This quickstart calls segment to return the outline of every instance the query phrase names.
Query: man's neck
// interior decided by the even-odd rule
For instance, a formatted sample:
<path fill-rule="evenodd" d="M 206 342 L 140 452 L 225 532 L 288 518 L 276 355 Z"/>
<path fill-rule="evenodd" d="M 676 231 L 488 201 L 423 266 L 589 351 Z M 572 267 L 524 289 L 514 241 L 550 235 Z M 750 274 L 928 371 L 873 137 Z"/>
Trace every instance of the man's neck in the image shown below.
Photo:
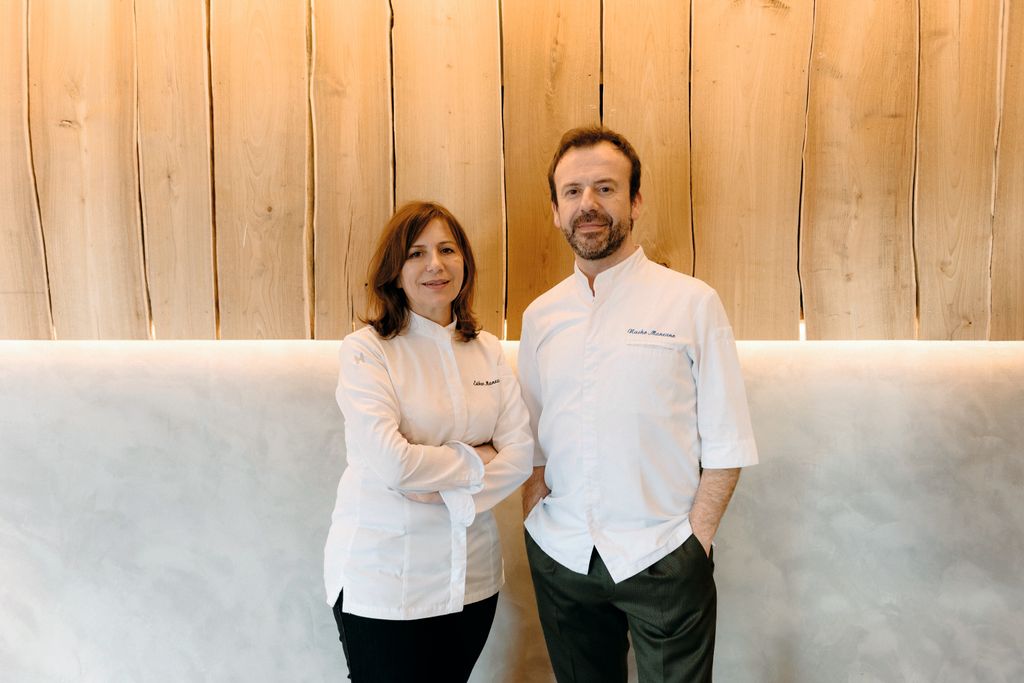
<path fill-rule="evenodd" d="M 625 260 L 635 252 L 638 246 L 634 241 L 630 232 L 615 252 L 601 259 L 589 260 L 576 256 L 576 265 L 587 278 L 591 292 L 594 293 L 594 281 L 599 274 L 617 265 Z"/>

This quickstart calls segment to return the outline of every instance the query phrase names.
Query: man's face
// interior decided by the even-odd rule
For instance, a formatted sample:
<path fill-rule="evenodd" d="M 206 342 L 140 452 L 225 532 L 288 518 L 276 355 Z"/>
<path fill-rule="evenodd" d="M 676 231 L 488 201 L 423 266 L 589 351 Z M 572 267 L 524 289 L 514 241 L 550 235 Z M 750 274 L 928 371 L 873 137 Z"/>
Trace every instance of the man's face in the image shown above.
<path fill-rule="evenodd" d="M 554 223 L 562 232 L 576 254 L 584 260 L 599 260 L 612 255 L 621 247 L 639 213 L 640 197 L 631 203 L 629 196 L 629 179 L 631 168 L 628 158 L 611 143 L 603 141 L 594 146 L 570 149 L 559 161 L 554 173 L 557 202 L 552 204 Z"/>

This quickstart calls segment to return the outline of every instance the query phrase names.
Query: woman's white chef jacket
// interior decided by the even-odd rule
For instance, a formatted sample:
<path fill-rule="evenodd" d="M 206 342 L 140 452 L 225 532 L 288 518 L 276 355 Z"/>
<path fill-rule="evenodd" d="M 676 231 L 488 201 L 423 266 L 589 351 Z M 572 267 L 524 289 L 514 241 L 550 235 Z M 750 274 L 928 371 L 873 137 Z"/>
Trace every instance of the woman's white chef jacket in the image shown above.
<path fill-rule="evenodd" d="M 411 312 L 407 330 L 391 340 L 384 340 L 369 326 L 348 335 L 341 345 L 339 382 L 336 397 L 344 417 L 347 465 L 341 479 L 325 551 L 325 584 L 328 604 L 333 604 L 344 587 L 344 612 L 382 619 L 415 619 L 461 611 L 464 605 L 493 596 L 503 583 L 503 570 L 497 525 L 490 509 L 516 489 L 532 472 L 533 445 L 528 416 L 516 379 L 495 336 L 482 331 L 475 340 L 461 342 L 454 339 L 455 323 L 444 328 Z M 441 492 L 445 505 L 413 502 L 401 492 Z M 471 447 L 490 442 L 499 453 L 485 468 Z"/>

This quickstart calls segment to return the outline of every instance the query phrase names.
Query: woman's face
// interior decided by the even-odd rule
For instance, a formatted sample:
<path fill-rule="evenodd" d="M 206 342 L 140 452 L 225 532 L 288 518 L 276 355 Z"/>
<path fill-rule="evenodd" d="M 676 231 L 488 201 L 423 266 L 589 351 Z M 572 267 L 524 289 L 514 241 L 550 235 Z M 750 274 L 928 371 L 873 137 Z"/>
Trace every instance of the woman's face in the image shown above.
<path fill-rule="evenodd" d="M 461 290 L 464 277 L 463 257 L 449 227 L 441 220 L 433 219 L 415 239 L 407 254 L 398 281 L 398 287 L 404 290 L 410 309 L 419 315 L 429 319 L 440 325 L 445 326 L 452 322 L 451 304 Z"/>

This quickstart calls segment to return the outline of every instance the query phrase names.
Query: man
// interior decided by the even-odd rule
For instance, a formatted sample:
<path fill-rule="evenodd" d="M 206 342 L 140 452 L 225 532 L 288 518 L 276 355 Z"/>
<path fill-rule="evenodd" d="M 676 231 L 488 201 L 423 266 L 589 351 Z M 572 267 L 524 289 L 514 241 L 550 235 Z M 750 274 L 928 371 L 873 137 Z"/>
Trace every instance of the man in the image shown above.
<path fill-rule="evenodd" d="M 716 605 L 711 544 L 739 476 L 739 468 L 758 462 L 732 331 L 718 296 L 707 284 L 649 261 L 634 240 L 631 228 L 641 209 L 640 161 L 627 139 L 605 128 L 580 128 L 565 133 L 548 172 L 554 221 L 575 253 L 574 274 L 534 301 L 525 312 L 518 361 L 522 387 L 537 440 L 534 473 L 523 492 L 527 547 L 545 639 L 558 682 L 626 681 L 627 630 L 631 634 L 641 681 L 711 681 Z"/>

